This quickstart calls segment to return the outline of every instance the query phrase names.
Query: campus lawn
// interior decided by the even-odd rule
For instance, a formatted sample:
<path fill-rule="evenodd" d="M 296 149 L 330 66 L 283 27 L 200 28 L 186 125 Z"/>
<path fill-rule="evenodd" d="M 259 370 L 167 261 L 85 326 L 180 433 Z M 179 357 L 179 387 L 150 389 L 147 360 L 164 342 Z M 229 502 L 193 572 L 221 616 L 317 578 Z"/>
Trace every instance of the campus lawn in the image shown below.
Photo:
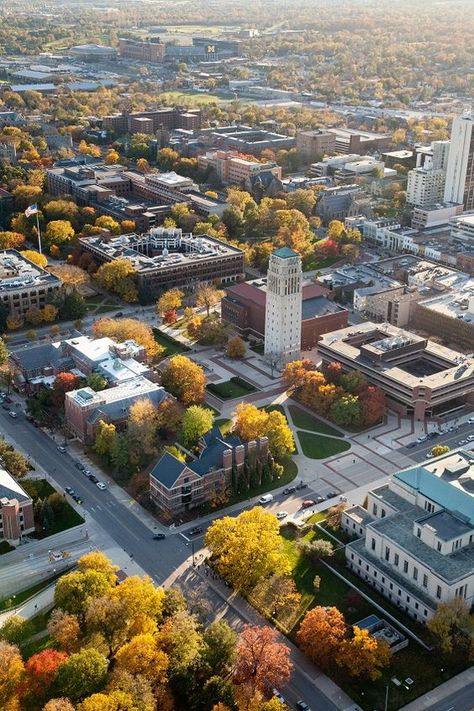
<path fill-rule="evenodd" d="M 250 393 L 255 392 L 256 388 L 248 382 L 237 376 L 236 376 L 227 381 L 215 384 L 212 383 L 207 385 L 207 390 L 218 397 L 223 400 L 232 399 L 246 396 Z"/>
<path fill-rule="evenodd" d="M 227 418 L 219 418 L 214 421 L 214 425 L 219 427 L 222 435 L 224 436 L 228 434 L 231 430 L 232 426 L 232 420 Z M 205 406 L 208 407 L 210 406 Z"/>
<path fill-rule="evenodd" d="M 323 459 L 341 453 L 350 449 L 350 443 L 344 440 L 331 438 L 320 435 L 298 430 L 297 436 L 305 456 L 312 459 Z"/>
<path fill-rule="evenodd" d="M 317 433 L 339 437 L 343 436 L 341 432 L 335 428 L 327 424 L 315 416 L 307 412 L 299 407 L 291 404 L 288 408 L 295 427 L 301 429 Z"/>
<path fill-rule="evenodd" d="M 164 357 L 169 357 L 178 354 L 186 352 L 190 350 L 186 345 L 181 343 L 160 330 L 156 328 L 153 328 L 153 332 L 155 341 L 165 348 Z"/>
<path fill-rule="evenodd" d="M 84 518 L 64 499 L 64 505 L 59 514 L 56 515 L 53 524 L 49 530 L 36 534 L 36 538 L 44 538 L 84 523 Z M 39 499 L 44 499 L 57 491 L 44 479 L 32 479 L 22 481 L 22 485 L 25 490 L 31 497 L 34 503 Z"/>

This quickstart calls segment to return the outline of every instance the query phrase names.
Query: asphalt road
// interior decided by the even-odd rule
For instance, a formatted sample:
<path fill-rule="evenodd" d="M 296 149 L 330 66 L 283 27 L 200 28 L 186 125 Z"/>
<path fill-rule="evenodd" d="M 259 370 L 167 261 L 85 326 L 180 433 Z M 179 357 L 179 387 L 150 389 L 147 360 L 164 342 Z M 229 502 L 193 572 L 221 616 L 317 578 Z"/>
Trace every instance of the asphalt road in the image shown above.
<path fill-rule="evenodd" d="M 431 711 L 473 711 L 474 707 L 474 683 L 471 683 L 462 689 L 456 692 L 442 701 L 434 704 L 429 707 Z"/>

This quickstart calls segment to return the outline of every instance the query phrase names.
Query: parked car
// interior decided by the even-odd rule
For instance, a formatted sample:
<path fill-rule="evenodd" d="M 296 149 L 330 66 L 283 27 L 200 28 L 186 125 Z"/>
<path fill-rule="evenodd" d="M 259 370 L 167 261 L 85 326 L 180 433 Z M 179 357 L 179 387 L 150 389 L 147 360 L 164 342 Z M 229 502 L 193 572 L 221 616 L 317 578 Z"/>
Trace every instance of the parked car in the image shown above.
<path fill-rule="evenodd" d="M 299 711 L 311 711 L 311 710 L 308 704 L 302 700 L 298 700 L 296 704 L 297 709 L 299 709 Z"/>
<path fill-rule="evenodd" d="M 407 446 L 405 447 L 410 449 L 415 447 L 419 444 L 418 443 L 417 441 L 413 441 L 405 445 Z"/>
<path fill-rule="evenodd" d="M 13 411 L 9 411 L 9 416 L 13 418 L 17 418 L 17 413 Z"/>
<path fill-rule="evenodd" d="M 96 484 L 97 488 L 102 491 L 107 489 L 106 485 L 103 482 L 97 481 Z"/>
<path fill-rule="evenodd" d="M 463 446 L 468 443 L 468 440 L 467 439 L 463 439 L 458 442 L 458 446 Z"/>
<path fill-rule="evenodd" d="M 307 488 L 308 485 L 305 483 L 301 481 L 296 485 L 296 489 L 299 490 Z"/>
<path fill-rule="evenodd" d="M 326 500 L 327 498 L 328 500 L 337 496 L 337 492 L 333 491 L 330 491 L 326 496 Z"/>
<path fill-rule="evenodd" d="M 262 496 L 261 496 L 258 501 L 258 504 L 263 505 L 272 502 L 274 497 L 273 496 L 272 494 L 266 494 Z"/>
<path fill-rule="evenodd" d="M 467 436 L 468 441 L 473 441 L 474 439 L 474 434 L 471 434 Z"/>
<path fill-rule="evenodd" d="M 202 527 L 198 526 L 194 527 L 187 532 L 189 536 L 190 535 L 193 536 L 201 534 L 203 531 Z"/>
<path fill-rule="evenodd" d="M 57 446 L 57 451 L 61 453 L 65 453 L 66 452 L 66 448 L 63 446 Z"/>
<path fill-rule="evenodd" d="M 73 488 L 69 486 L 67 486 L 66 485 L 65 490 L 68 494 L 72 496 L 75 493 Z"/>
<path fill-rule="evenodd" d="M 75 466 L 78 470 L 83 471 L 84 471 L 84 466 L 81 462 L 77 461 L 75 462 Z"/>
<path fill-rule="evenodd" d="M 289 495 L 296 492 L 296 486 L 289 486 L 291 487 L 287 487 L 283 490 L 283 494 L 285 495 Z"/>
<path fill-rule="evenodd" d="M 124 312 L 120 311 L 116 313 L 115 315 L 116 319 L 118 317 L 123 317 L 123 313 Z"/>
<path fill-rule="evenodd" d="M 82 472 L 86 477 L 90 479 L 92 475 L 91 471 L 84 468 L 82 471 Z"/>
<path fill-rule="evenodd" d="M 474 424 L 474 416 L 471 417 L 466 421 L 470 424 Z"/>
<path fill-rule="evenodd" d="M 78 495 L 77 494 L 73 494 L 72 497 L 78 504 L 82 504 L 83 502 L 82 498 Z"/>
<path fill-rule="evenodd" d="M 316 494 L 315 499 L 317 503 L 322 503 L 324 501 L 324 497 L 320 495 L 317 495 Z"/>
<path fill-rule="evenodd" d="M 153 540 L 163 540 L 166 538 L 165 534 L 161 533 L 158 533 L 153 536 Z"/>
<path fill-rule="evenodd" d="M 7 396 L 5 396 L 4 399 L 5 402 L 8 403 L 12 403 L 13 401 L 11 397 Z"/>
<path fill-rule="evenodd" d="M 304 509 L 309 508 L 315 505 L 316 503 L 314 500 L 310 499 L 306 500 L 304 500 L 301 505 L 301 508 Z"/>
<path fill-rule="evenodd" d="M 272 691 L 273 697 L 277 699 L 281 704 L 285 704 L 286 703 L 284 698 L 280 692 L 277 689 L 273 688 Z"/>
<path fill-rule="evenodd" d="M 288 516 L 288 512 L 286 511 L 279 511 L 276 513 L 276 517 L 278 520 L 282 520 Z"/>
<path fill-rule="evenodd" d="M 90 472 L 89 474 L 89 478 L 92 483 L 97 484 L 99 482 L 98 478 L 93 475 Z"/>

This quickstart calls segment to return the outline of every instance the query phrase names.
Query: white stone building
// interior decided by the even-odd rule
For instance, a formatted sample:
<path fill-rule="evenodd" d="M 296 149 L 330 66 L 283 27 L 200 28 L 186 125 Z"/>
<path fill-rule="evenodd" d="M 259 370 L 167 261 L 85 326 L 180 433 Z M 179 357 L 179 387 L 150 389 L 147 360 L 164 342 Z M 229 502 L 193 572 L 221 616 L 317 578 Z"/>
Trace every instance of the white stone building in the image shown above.
<path fill-rule="evenodd" d="M 442 201 L 444 195 L 446 175 L 444 170 L 438 169 L 416 168 L 408 172 L 407 193 L 406 201 L 408 205 L 412 205 L 418 207 L 425 207 Z"/>
<path fill-rule="evenodd" d="M 265 314 L 265 342 L 264 353 L 266 357 L 276 363 L 283 364 L 290 361 L 300 354 L 301 345 L 302 303 L 302 269 L 301 258 L 299 254 L 287 247 L 282 247 L 271 255 L 267 277 L 267 292 Z"/>
<path fill-rule="evenodd" d="M 387 484 L 369 492 L 367 510 L 355 505 L 342 514 L 342 529 L 358 538 L 346 546 L 347 565 L 364 580 L 415 619 L 423 623 L 434 614 L 438 604 L 461 596 L 470 607 L 474 600 L 474 452 L 460 449 L 422 464 L 396 473 Z"/>

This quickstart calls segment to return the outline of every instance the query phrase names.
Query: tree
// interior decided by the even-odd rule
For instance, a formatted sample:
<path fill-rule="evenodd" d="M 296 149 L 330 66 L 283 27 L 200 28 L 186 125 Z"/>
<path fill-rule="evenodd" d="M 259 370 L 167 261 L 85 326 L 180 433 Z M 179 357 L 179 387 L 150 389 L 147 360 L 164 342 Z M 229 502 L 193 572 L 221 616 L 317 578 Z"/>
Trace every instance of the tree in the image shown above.
<path fill-rule="evenodd" d="M 299 189 L 287 194 L 286 200 L 287 204 L 290 209 L 295 209 L 299 211 L 309 218 L 312 214 L 316 203 L 316 199 L 314 191 L 310 189 Z"/>
<path fill-rule="evenodd" d="M 30 621 L 18 615 L 13 615 L 6 620 L 0 629 L 0 640 L 11 644 L 18 645 L 32 635 L 33 629 Z"/>
<path fill-rule="evenodd" d="M 87 376 L 86 381 L 87 386 L 94 390 L 95 392 L 99 392 L 103 390 L 108 388 L 108 383 L 106 379 L 97 372 L 92 372 Z"/>
<path fill-rule="evenodd" d="M 348 394 L 343 396 L 332 404 L 330 408 L 330 417 L 338 424 L 344 426 L 356 426 L 360 424 L 362 416 L 361 405 L 360 407 L 359 396 Z"/>
<path fill-rule="evenodd" d="M 474 651 L 473 646 L 469 644 L 468 636 L 470 631 L 471 637 L 474 626 L 474 616 L 469 614 L 469 608 L 465 600 L 460 597 L 455 597 L 451 601 L 439 603 L 435 613 L 432 618 L 427 621 L 426 625 L 434 637 L 437 645 L 443 654 L 450 655 L 456 650 L 465 649 L 467 645 L 471 659 Z"/>
<path fill-rule="evenodd" d="M 115 440 L 115 443 L 110 453 L 110 457 L 111 463 L 116 471 L 121 471 L 126 470 L 130 462 L 130 449 L 126 436 L 118 435 Z"/>
<path fill-rule="evenodd" d="M 52 699 L 44 706 L 43 711 L 75 711 L 73 706 L 70 701 L 66 698 L 62 697 L 63 698 L 56 698 Z"/>
<path fill-rule="evenodd" d="M 97 271 L 95 276 L 100 285 L 116 294 L 128 302 L 136 302 L 138 299 L 138 292 L 136 286 L 136 271 L 131 261 L 125 258 L 119 258 L 112 261 L 102 264 Z"/>
<path fill-rule="evenodd" d="M 367 385 L 366 389 L 361 392 L 359 396 L 359 399 L 362 411 L 362 423 L 366 426 L 373 426 L 382 420 L 386 411 L 386 402 L 385 393 L 378 387 Z"/>
<path fill-rule="evenodd" d="M 117 577 L 116 574 L 119 569 L 117 565 L 113 564 L 111 560 L 103 553 L 97 550 L 85 554 L 78 560 L 77 569 L 83 573 L 92 570 L 104 575 L 111 586 L 116 585 L 117 581 Z"/>
<path fill-rule="evenodd" d="M 196 305 L 199 307 L 206 307 L 207 318 L 210 314 L 210 310 L 220 302 L 223 297 L 224 292 L 217 290 L 213 285 L 201 284 L 198 288 L 196 296 Z"/>
<path fill-rule="evenodd" d="M 135 232 L 136 228 L 136 222 L 133 220 L 122 220 L 120 224 L 122 234 L 130 234 Z"/>
<path fill-rule="evenodd" d="M 53 391 L 52 398 L 59 408 L 64 406 L 65 394 L 77 388 L 79 384 L 79 377 L 73 373 L 67 372 L 61 372 L 56 375 L 53 387 Z"/>
<path fill-rule="evenodd" d="M 324 371 L 325 379 L 326 377 L 327 382 L 332 384 L 339 385 L 341 377 L 343 373 L 342 367 L 341 363 L 337 362 L 332 362 L 327 365 Z"/>
<path fill-rule="evenodd" d="M 167 310 L 163 315 L 163 323 L 167 325 L 171 325 L 175 323 L 178 319 L 177 311 L 173 310 Z"/>
<path fill-rule="evenodd" d="M 78 149 L 79 153 L 92 156 L 93 157 L 100 157 L 101 153 L 99 146 L 92 144 L 87 144 L 86 140 L 81 140 L 79 144 Z"/>
<path fill-rule="evenodd" d="M 115 446 L 117 436 L 115 424 L 111 423 L 107 423 L 102 420 L 99 420 L 98 425 L 98 429 L 94 441 L 93 450 L 100 456 L 109 458 Z"/>
<path fill-rule="evenodd" d="M 268 439 L 269 450 L 276 459 L 281 459 L 293 452 L 295 447 L 293 433 L 289 426 L 285 415 L 276 410 L 272 410 L 268 415 L 264 432 Z"/>
<path fill-rule="evenodd" d="M 383 668 L 389 666 L 391 659 L 391 654 L 389 644 L 384 640 L 378 640 L 365 629 L 353 626 L 353 636 L 349 639 L 343 640 L 336 658 L 337 664 L 344 667 L 350 676 L 357 677 L 361 676 L 366 677 L 372 681 L 375 681 L 381 677 Z"/>
<path fill-rule="evenodd" d="M 30 205 L 37 203 L 41 197 L 42 193 L 42 188 L 38 186 L 28 185 L 20 185 L 14 188 L 13 193 L 15 200 L 15 205 L 16 209 L 23 211 Z"/>
<path fill-rule="evenodd" d="M 7 347 L 4 340 L 0 337 L 0 366 L 4 366 L 7 363 L 9 355 Z"/>
<path fill-rule="evenodd" d="M 277 631 L 268 626 L 261 627 L 249 625 L 245 625 L 238 638 L 236 653 L 236 662 L 234 666 L 234 679 L 236 684 L 249 686 L 254 694 L 256 690 L 268 695 L 273 687 L 283 685 L 289 680 L 293 666 L 289 657 L 290 651 L 287 646 L 277 641 L 278 637 Z"/>
<path fill-rule="evenodd" d="M 17 232 L 8 231 L 0 232 L 0 249 L 17 249 L 22 246 L 25 240 L 24 235 Z"/>
<path fill-rule="evenodd" d="M 68 696 L 73 702 L 77 702 L 87 696 L 99 691 L 104 685 L 106 681 L 108 666 L 108 662 L 106 658 L 96 650 L 92 648 L 85 648 L 80 651 L 72 655 L 67 659 L 58 667 L 56 679 L 56 685 L 60 692 Z"/>
<path fill-rule="evenodd" d="M 60 312 L 62 317 L 67 320 L 73 320 L 80 319 L 83 317 L 87 310 L 84 298 L 77 292 L 74 291 L 66 296 L 60 308 Z"/>
<path fill-rule="evenodd" d="M 327 237 L 332 240 L 338 240 L 342 237 L 345 232 L 344 224 L 338 220 L 332 220 L 329 224 L 327 233 Z"/>
<path fill-rule="evenodd" d="M 236 359 L 240 359 L 244 357 L 246 353 L 246 345 L 243 339 L 238 336 L 233 336 L 235 337 L 230 338 L 227 345 L 227 355 L 231 358 Z"/>
<path fill-rule="evenodd" d="M 79 209 L 75 202 L 74 202 L 72 198 L 70 200 L 62 199 L 51 200 L 44 206 L 43 210 L 45 215 L 48 220 L 67 220 L 74 226 L 78 226 L 79 218 Z"/>
<path fill-rule="evenodd" d="M 100 215 L 95 221 L 95 226 L 104 229 L 108 230 L 112 234 L 116 235 L 120 234 L 120 224 L 109 215 Z"/>
<path fill-rule="evenodd" d="M 3 453 L 3 462 L 6 469 L 16 478 L 22 478 L 32 469 L 27 458 L 19 452 L 15 450 L 10 450 Z"/>
<path fill-rule="evenodd" d="M 354 264 L 359 257 L 360 252 L 358 247 L 354 244 L 344 244 L 341 249 L 341 254 L 349 263 Z"/>
<path fill-rule="evenodd" d="M 335 607 L 328 608 L 316 606 L 305 614 L 297 634 L 298 643 L 303 652 L 316 664 L 325 670 L 333 665 L 346 634 L 346 625 L 342 613 Z"/>
<path fill-rule="evenodd" d="M 57 318 L 58 314 L 58 308 L 52 304 L 45 304 L 41 312 L 42 321 L 46 323 L 51 323 Z"/>
<path fill-rule="evenodd" d="M 237 635 L 225 620 L 219 620 L 210 624 L 205 631 L 203 636 L 204 646 L 201 654 L 202 660 L 212 675 L 224 676 L 232 667 L 236 658 L 236 647 Z"/>
<path fill-rule="evenodd" d="M 193 405 L 185 410 L 182 422 L 182 433 L 184 446 L 188 447 L 196 444 L 199 438 L 211 429 L 214 421 L 214 416 L 212 411 L 204 407 L 196 405 Z"/>
<path fill-rule="evenodd" d="M 79 647 L 80 627 L 78 622 L 75 616 L 67 613 L 57 607 L 52 613 L 47 628 L 50 635 L 60 648 L 69 653 L 77 651 Z"/>
<path fill-rule="evenodd" d="M 110 587 L 109 579 L 103 573 L 92 570 L 86 570 L 85 572 L 75 571 L 61 577 L 58 581 L 56 586 L 54 598 L 55 606 L 73 615 L 77 616 L 80 623 L 84 621 L 87 608 L 91 599 L 99 597 L 107 592 Z"/>
<path fill-rule="evenodd" d="M 334 545 L 329 541 L 317 539 L 313 541 L 303 541 L 298 544 L 304 554 L 314 563 L 316 563 L 322 558 L 332 557 L 334 553 Z"/>
<path fill-rule="evenodd" d="M 340 528 L 341 524 L 341 517 L 343 512 L 347 509 L 347 505 L 344 501 L 334 506 L 329 509 L 326 518 L 326 524 L 330 529 L 336 530 Z"/>
<path fill-rule="evenodd" d="M 142 676 L 134 676 L 123 670 L 114 670 L 110 678 L 108 689 L 111 691 L 121 691 L 131 696 L 134 701 L 135 705 L 132 711 L 157 711 L 157 703 L 163 699 L 163 695 L 155 687 L 154 691 L 150 682 Z M 165 704 L 163 704 L 163 711 L 172 711 Z"/>
<path fill-rule="evenodd" d="M 24 683 L 26 690 L 26 694 L 34 702 L 44 702 L 49 694 L 56 675 L 57 670 L 60 664 L 66 660 L 68 656 L 67 652 L 51 649 L 47 649 L 32 655 L 26 662 L 25 667 L 26 679 Z"/>
<path fill-rule="evenodd" d="M 73 238 L 75 233 L 72 224 L 67 220 L 56 220 L 48 223 L 46 228 L 44 240 L 47 247 L 51 250 L 52 246 L 59 247 Z"/>
<path fill-rule="evenodd" d="M 32 306 L 25 312 L 25 319 L 27 323 L 34 325 L 39 325 L 42 320 L 42 315 L 41 310 L 36 307 Z"/>
<path fill-rule="evenodd" d="M 236 517 L 224 517 L 213 522 L 206 533 L 205 544 L 210 549 L 217 572 L 238 591 L 247 591 L 254 587 L 259 579 L 274 573 L 287 574 L 290 570 L 289 560 L 283 551 L 278 522 L 274 516 L 258 506 L 249 511 L 245 511 Z"/>
<path fill-rule="evenodd" d="M 282 376 L 283 381 L 288 390 L 292 390 L 301 387 L 304 383 L 308 372 L 316 372 L 314 363 L 308 359 L 303 359 L 290 362 L 285 367 Z"/>
<path fill-rule="evenodd" d="M 158 427 L 159 429 L 172 434 L 176 434 L 181 425 L 183 414 L 183 407 L 175 399 L 167 398 L 158 405 L 157 411 Z"/>
<path fill-rule="evenodd" d="M 248 441 L 256 439 L 264 435 L 268 419 L 268 414 L 265 410 L 257 408 L 256 405 L 241 403 L 237 407 L 235 413 L 234 430 L 243 440 Z"/>
<path fill-rule="evenodd" d="M 291 453 L 294 449 L 294 441 L 292 432 L 284 415 L 276 410 L 269 412 L 262 410 L 251 404 L 242 403 L 237 406 L 235 416 L 234 430 L 243 440 L 248 441 L 264 436 L 268 437 L 270 451 L 277 458 L 281 458 Z"/>
<path fill-rule="evenodd" d="M 437 457 L 447 453 L 450 451 L 450 447 L 447 445 L 434 445 L 431 450 L 431 454 L 433 457 Z"/>
<path fill-rule="evenodd" d="M 63 264 L 59 265 L 50 266 L 50 271 L 63 282 L 65 293 L 67 294 L 90 282 L 90 277 L 84 270 L 76 266 L 69 264 Z"/>
<path fill-rule="evenodd" d="M 140 675 L 151 681 L 155 685 L 162 685 L 166 683 L 169 662 L 167 654 L 157 647 L 157 639 L 151 634 L 142 634 L 133 637 L 131 641 L 122 646 L 118 651 L 116 655 L 116 664 L 118 670 L 124 670 L 135 676 Z"/>
<path fill-rule="evenodd" d="M 172 357 L 162 374 L 162 384 L 167 391 L 179 398 L 184 405 L 188 406 L 192 404 L 200 404 L 204 399 L 206 379 L 202 367 L 183 355 L 177 355 Z"/>
<path fill-rule="evenodd" d="M 113 165 L 117 164 L 120 158 L 120 156 L 118 152 L 111 148 L 110 148 L 107 153 L 104 160 L 107 165 Z"/>
<path fill-rule="evenodd" d="M 127 433 L 129 441 L 139 451 L 143 451 L 147 454 L 152 454 L 156 452 L 158 423 L 157 410 L 155 406 L 149 398 L 141 398 L 133 403 L 130 407 L 127 424 Z"/>
<path fill-rule="evenodd" d="M 10 704 L 16 695 L 24 673 L 24 665 L 18 647 L 0 641 L 0 708 L 8 710 L 14 706 L 10 707 Z"/>
<path fill-rule="evenodd" d="M 171 311 L 175 311 L 181 307 L 184 294 L 181 290 L 175 288 L 167 291 L 162 294 L 156 303 L 156 311 L 158 315 L 163 316 L 166 312 Z"/>
<path fill-rule="evenodd" d="M 165 350 L 155 339 L 151 327 L 137 319 L 129 318 L 114 319 L 110 318 L 103 318 L 94 322 L 92 326 L 92 332 L 97 337 L 102 337 L 106 336 L 117 342 L 122 342 L 126 340 L 133 340 L 139 345 L 143 346 L 146 350 L 147 356 L 151 359 L 158 361 L 163 357 Z"/>
<path fill-rule="evenodd" d="M 301 602 L 301 596 L 298 592 L 294 580 L 288 576 L 274 575 L 268 578 L 261 579 L 252 593 L 252 597 L 257 603 L 258 609 L 269 612 L 274 618 L 287 610 L 294 610 L 298 608 Z"/>
<path fill-rule="evenodd" d="M 179 675 L 187 672 L 199 659 L 203 645 L 203 640 L 196 621 L 194 617 L 184 610 L 180 610 L 173 616 L 167 619 L 161 627 L 158 633 L 157 638 L 158 647 L 169 657 L 169 668 L 170 676 Z"/>
<path fill-rule="evenodd" d="M 137 170 L 142 173 L 145 174 L 149 173 L 151 170 L 148 160 L 145 158 L 138 158 L 136 162 Z"/>

